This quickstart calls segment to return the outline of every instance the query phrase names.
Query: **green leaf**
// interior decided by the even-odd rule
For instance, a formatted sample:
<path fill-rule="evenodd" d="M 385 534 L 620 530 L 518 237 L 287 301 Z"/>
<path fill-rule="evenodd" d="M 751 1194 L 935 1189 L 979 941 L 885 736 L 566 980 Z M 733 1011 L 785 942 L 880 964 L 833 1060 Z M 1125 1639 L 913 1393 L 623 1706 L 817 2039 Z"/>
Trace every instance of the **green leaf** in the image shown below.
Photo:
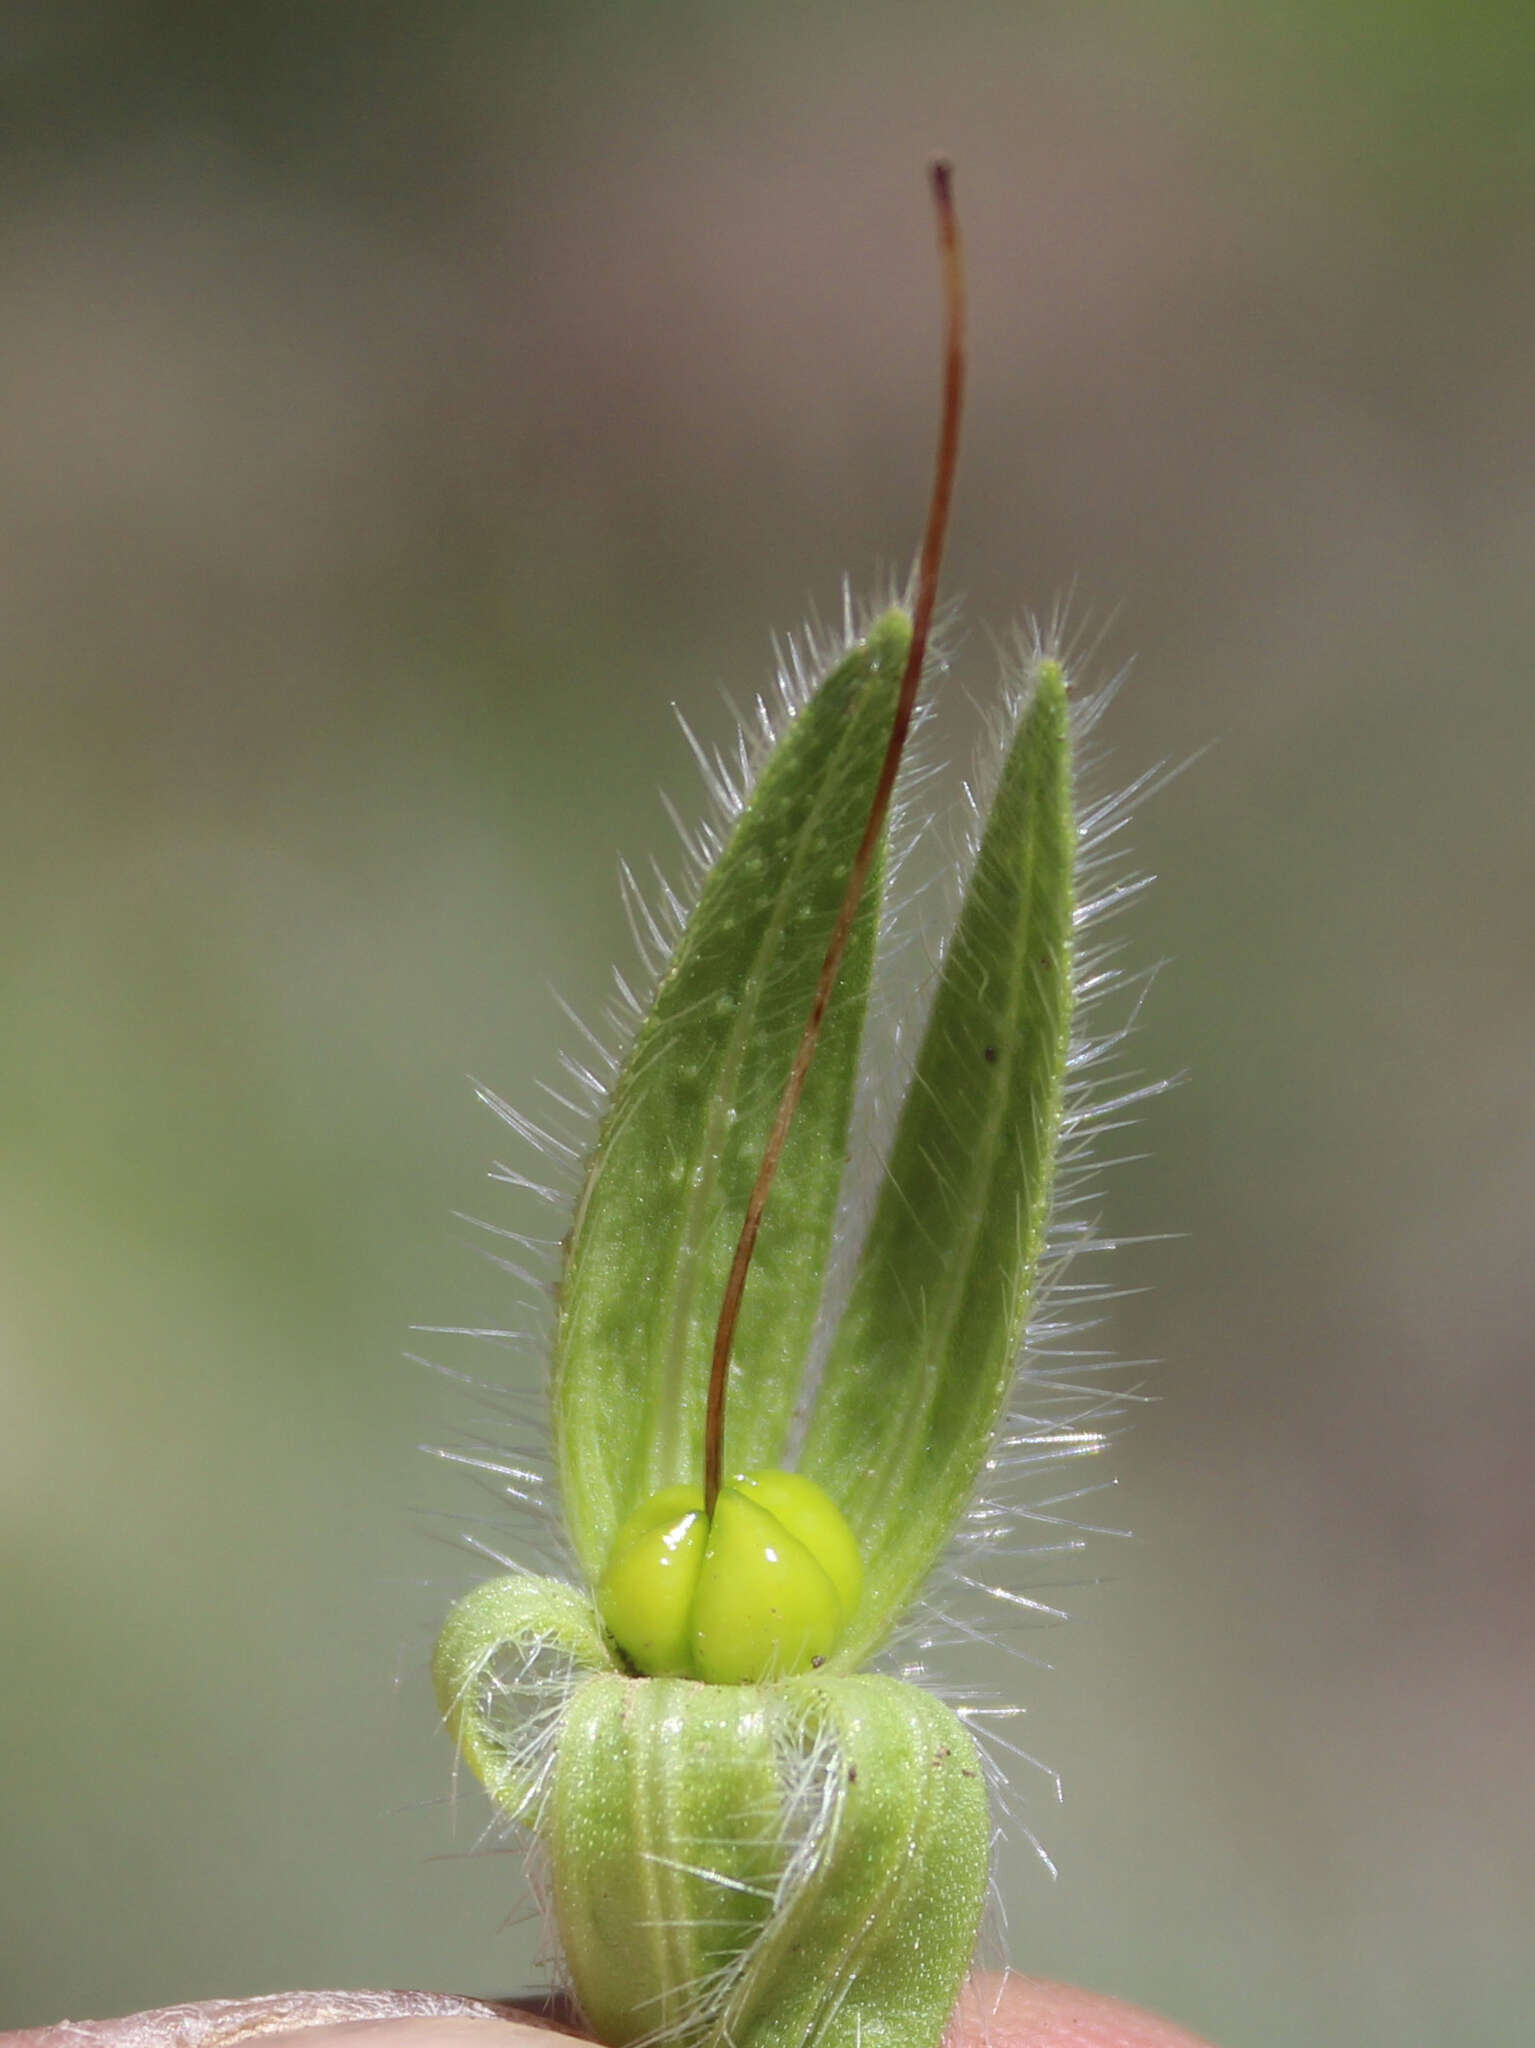
<path fill-rule="evenodd" d="M 580 1196 L 561 1285 L 552 1396 L 553 1422 L 565 1514 L 582 1566 L 594 1582 L 627 1515 L 659 1487 L 701 1480 L 708 1368 L 714 1328 L 746 1201 L 795 1051 L 880 770 L 911 633 L 906 614 L 892 609 L 832 669 L 777 744 L 714 866 L 617 1083 Z M 881 867 L 875 863 L 762 1228 L 738 1323 L 726 1414 L 727 1470 L 781 1464 L 835 1222 L 878 913 Z"/>
<path fill-rule="evenodd" d="M 959 1519 L 993 1438 L 1022 1341 L 1048 1208 L 1069 1037 L 1074 830 L 1066 684 L 1059 664 L 1042 660 L 1006 757 L 893 1145 L 886 1178 L 819 1391 L 800 1468 L 836 1499 L 859 1541 L 865 1564 L 864 1598 L 832 1664 L 849 1669 L 869 1654 L 912 1596 Z"/>

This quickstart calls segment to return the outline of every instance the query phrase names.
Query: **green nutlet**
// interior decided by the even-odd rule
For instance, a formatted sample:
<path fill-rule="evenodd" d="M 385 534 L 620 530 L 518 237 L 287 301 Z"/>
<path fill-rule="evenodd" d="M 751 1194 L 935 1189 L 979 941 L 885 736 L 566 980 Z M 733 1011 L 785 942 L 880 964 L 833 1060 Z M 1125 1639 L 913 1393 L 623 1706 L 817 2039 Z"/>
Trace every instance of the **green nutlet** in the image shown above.
<path fill-rule="evenodd" d="M 623 1524 L 598 1588 L 598 1607 L 617 1644 L 638 1671 L 648 1676 L 684 1676 L 721 1684 L 756 1683 L 806 1672 L 825 1663 L 856 1608 L 863 1580 L 856 1542 L 839 1511 L 822 1489 L 798 1473 L 770 1470 L 738 1476 L 722 1488 L 712 1520 L 705 1513 L 703 1487 L 669 1487 L 654 1494 Z"/>
<path fill-rule="evenodd" d="M 976 1746 L 960 1720 L 928 1691 L 861 1668 L 913 1601 L 969 1498 L 1006 1401 L 1043 1241 L 1069 1037 L 1074 845 L 1066 675 L 1043 658 L 1015 685 L 991 802 L 846 1305 L 812 1388 L 807 1360 L 836 1221 L 880 902 L 870 884 L 783 1172 L 764 1257 L 748 1277 L 727 1428 L 747 1467 L 724 1479 L 711 1523 L 699 1484 L 705 1425 L 701 1367 L 738 1212 L 770 1118 L 770 1082 L 794 1050 L 780 1023 L 807 1004 L 837 896 L 821 865 L 845 875 L 910 629 L 891 611 L 832 663 L 769 755 L 709 873 L 599 1130 L 564 1267 L 555 1367 L 554 1430 L 570 1535 L 590 1590 L 520 1574 L 487 1582 L 457 1604 L 437 1648 L 438 1697 L 462 1752 L 500 1807 L 540 1837 L 569 1982 L 593 2031 L 615 2045 L 661 2033 L 706 2048 L 934 2048 L 968 1971 L 988 1879 L 990 1827 Z M 801 1402 L 803 1449 L 795 1470 L 786 1459 Z"/>
<path fill-rule="evenodd" d="M 580 1585 L 513 1573 L 471 1591 L 450 1613 L 434 1658 L 439 1704 L 462 1754 L 503 1812 L 537 1836 L 569 1987 L 598 2040 L 705 2048 L 936 2048 L 969 1971 L 989 1877 L 991 1830 L 982 1765 L 964 1718 L 920 1686 L 866 1667 L 913 1607 L 992 1457 L 1038 1279 L 1062 1118 L 1071 1019 L 1076 845 L 1067 675 L 1043 652 L 1005 682 L 1003 717 L 962 894 L 888 1149 L 867 1163 L 878 1195 L 860 1238 L 848 1244 L 844 1181 L 857 1143 L 865 1013 L 886 920 L 890 809 L 926 666 L 963 404 L 964 291 L 948 166 L 933 167 L 946 305 L 944 401 L 933 490 L 911 606 L 891 605 L 780 681 L 784 709 L 742 740 L 739 777 L 721 769 L 717 820 L 691 848 L 694 895 L 607 1092 L 562 1250 L 550 1378 L 551 1431 L 566 1535 Z"/>

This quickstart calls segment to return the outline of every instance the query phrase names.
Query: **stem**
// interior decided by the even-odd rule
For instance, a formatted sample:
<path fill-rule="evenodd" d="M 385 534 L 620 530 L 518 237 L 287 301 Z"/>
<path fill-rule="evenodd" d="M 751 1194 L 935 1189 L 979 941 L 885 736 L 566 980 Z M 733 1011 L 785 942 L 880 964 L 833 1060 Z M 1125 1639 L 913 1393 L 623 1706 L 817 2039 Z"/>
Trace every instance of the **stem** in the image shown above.
<path fill-rule="evenodd" d="M 959 232 L 953 204 L 951 165 L 940 159 L 931 166 L 930 179 L 937 219 L 946 325 L 941 420 L 933 484 L 918 569 L 911 642 L 887 749 L 866 825 L 820 971 L 816 991 L 751 1192 L 724 1292 L 714 1340 L 705 1429 L 704 1503 L 706 1516 L 713 1518 L 723 1473 L 724 1411 L 733 1340 L 748 1271 L 774 1178 L 803 1089 L 888 811 L 913 716 L 935 604 L 956 468 L 965 376 L 965 291 Z"/>

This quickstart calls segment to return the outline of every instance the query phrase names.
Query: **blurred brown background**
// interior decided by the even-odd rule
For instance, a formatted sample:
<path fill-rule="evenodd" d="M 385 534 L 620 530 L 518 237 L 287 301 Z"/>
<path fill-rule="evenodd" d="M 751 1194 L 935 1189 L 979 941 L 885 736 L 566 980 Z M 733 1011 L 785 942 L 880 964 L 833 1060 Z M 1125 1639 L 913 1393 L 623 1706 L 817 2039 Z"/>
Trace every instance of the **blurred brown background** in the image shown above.
<path fill-rule="evenodd" d="M 1138 959 L 1165 958 L 1134 1064 L 1191 1078 L 1147 1116 L 1144 1159 L 1111 1180 L 1111 1224 L 1183 1237 L 1124 1254 L 1113 1341 L 1165 1361 L 1116 1463 L 1133 1544 L 1107 1544 L 1027 1692 L 1030 1745 L 1064 1773 L 1066 1804 L 1030 1809 L 1063 1875 L 1004 1859 L 1013 1959 L 1159 2005 L 1221 2044 L 1512 2042 L 1535 1997 L 1530 1207 L 1535 1189 L 1535 695 L 1535 15 L 1519 0 L 1156 0 L 1154 5 L 246 5 L 62 3 L 4 8 L 0 47 L 0 580 L 3 584 L 0 1421 L 1 2025 L 306 1983 L 509 1989 L 537 1976 L 515 1860 L 475 1851 L 483 1809 L 459 1805 L 423 1671 L 434 1623 L 465 1574 L 448 1517 L 476 1506 L 414 1448 L 451 1427 L 448 1390 L 404 1360 L 412 1322 L 502 1320 L 507 1284 L 464 1249 L 456 1208 L 506 1216 L 480 1179 L 502 1136 L 470 1099 L 468 1072 L 527 1105 L 571 1035 L 547 987 L 591 1013 L 624 937 L 613 862 L 672 850 L 657 789 L 697 806 L 669 700 L 712 735 L 770 671 L 769 634 L 910 557 L 930 463 L 939 321 L 922 164 L 937 145 L 956 156 L 973 277 L 975 382 L 948 583 L 967 610 L 947 733 L 961 762 L 995 667 L 986 632 L 1066 591 L 1137 671 L 1108 731 L 1119 773 L 1218 744 L 1139 818 L 1137 851 L 1163 880 L 1122 929 Z"/>

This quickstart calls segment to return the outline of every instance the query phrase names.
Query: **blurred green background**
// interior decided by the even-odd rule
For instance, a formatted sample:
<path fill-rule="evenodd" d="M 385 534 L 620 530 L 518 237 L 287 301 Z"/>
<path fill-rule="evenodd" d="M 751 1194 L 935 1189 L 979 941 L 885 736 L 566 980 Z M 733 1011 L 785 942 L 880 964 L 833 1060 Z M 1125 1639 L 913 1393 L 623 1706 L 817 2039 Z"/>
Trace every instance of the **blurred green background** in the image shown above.
<path fill-rule="evenodd" d="M 1115 1465 L 1132 1544 L 1103 1544 L 1044 1672 L 1020 1671 L 1032 1748 L 1063 1772 L 1066 1803 L 1030 1795 L 1059 1883 L 1013 1850 L 1002 1861 L 1013 1960 L 1154 2004 L 1223 2045 L 1505 2043 L 1522 2036 L 1535 1989 L 1532 1528 L 1535 893 L 1535 15 L 1522 0 L 999 5 L 55 4 L 5 8 L 0 46 L 0 574 L 4 647 L 0 1059 L 1 2025 L 305 1984 L 504 1990 L 537 1980 L 538 1937 L 518 1871 L 452 1784 L 423 1669 L 435 1621 L 469 1576 L 452 1517 L 485 1508 L 415 1450 L 459 1420 L 451 1388 L 406 1361 L 413 1322 L 502 1322 L 513 1286 L 469 1252 L 454 1210 L 518 1220 L 481 1175 L 502 1146 L 465 1074 L 532 1108 L 571 1033 L 548 988 L 590 1015 L 627 948 L 613 863 L 673 850 L 657 790 L 697 807 L 670 701 L 712 737 L 771 671 L 770 634 L 910 558 L 931 460 L 939 319 L 922 164 L 936 146 L 956 157 L 972 274 L 974 384 L 948 587 L 967 601 L 945 743 L 962 764 L 996 668 L 987 632 L 1063 593 L 1136 673 L 1107 731 L 1116 775 L 1217 745 L 1139 817 L 1137 852 L 1163 879 L 1122 928 L 1134 960 L 1165 959 L 1132 1063 L 1190 1080 L 1154 1106 L 1107 1198 L 1115 1230 L 1185 1234 L 1123 1255 L 1112 1341 L 1164 1361 Z"/>

